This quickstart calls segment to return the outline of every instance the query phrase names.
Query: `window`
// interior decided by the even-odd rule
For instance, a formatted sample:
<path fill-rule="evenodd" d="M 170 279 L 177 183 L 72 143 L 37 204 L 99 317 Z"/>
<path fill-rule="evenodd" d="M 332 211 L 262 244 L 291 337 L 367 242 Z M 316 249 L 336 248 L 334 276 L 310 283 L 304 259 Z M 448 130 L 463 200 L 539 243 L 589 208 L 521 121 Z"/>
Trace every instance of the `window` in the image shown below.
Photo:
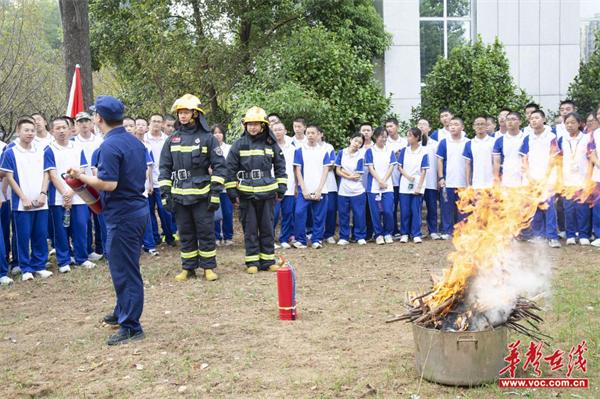
<path fill-rule="evenodd" d="M 446 58 L 453 48 L 468 43 L 471 39 L 471 15 L 472 9 L 471 4 L 472 0 L 420 0 L 420 49 L 421 71 L 421 81 L 424 82 L 426 76 L 431 70 L 440 56 Z"/>

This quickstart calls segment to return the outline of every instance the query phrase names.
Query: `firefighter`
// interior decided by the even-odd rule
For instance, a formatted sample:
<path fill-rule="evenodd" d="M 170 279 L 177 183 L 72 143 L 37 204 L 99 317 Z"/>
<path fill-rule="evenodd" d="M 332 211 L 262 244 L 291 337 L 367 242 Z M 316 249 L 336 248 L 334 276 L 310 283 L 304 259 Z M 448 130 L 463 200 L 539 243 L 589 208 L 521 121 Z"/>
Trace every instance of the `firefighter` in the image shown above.
<path fill-rule="evenodd" d="M 243 228 L 246 254 L 245 263 L 248 273 L 254 274 L 261 270 L 275 271 L 280 267 L 276 266 L 274 251 L 274 231 L 273 226 L 275 201 L 283 198 L 287 188 L 287 180 L 285 160 L 282 151 L 278 145 L 275 137 L 269 127 L 266 112 L 261 108 L 255 106 L 249 109 L 242 120 L 244 131 L 241 137 L 232 146 L 227 158 L 227 181 L 225 185 L 228 195 L 234 204 L 239 204 L 239 217 Z"/>
<path fill-rule="evenodd" d="M 211 133 L 197 97 L 190 94 L 186 94 L 175 101 L 172 110 L 177 116 L 176 130 L 166 141 L 161 153 L 160 162 L 159 183 L 163 202 L 169 211 L 174 212 L 178 228 L 181 245 L 182 272 L 176 276 L 176 281 L 185 281 L 195 276 L 197 267 L 204 269 L 204 277 L 209 281 L 215 281 L 219 276 L 213 271 L 216 267 L 216 255 L 214 234 L 214 213 L 220 206 L 219 195 L 223 188 L 226 167 L 223 153 L 216 140 Z M 210 167 L 212 175 L 208 172 Z"/>

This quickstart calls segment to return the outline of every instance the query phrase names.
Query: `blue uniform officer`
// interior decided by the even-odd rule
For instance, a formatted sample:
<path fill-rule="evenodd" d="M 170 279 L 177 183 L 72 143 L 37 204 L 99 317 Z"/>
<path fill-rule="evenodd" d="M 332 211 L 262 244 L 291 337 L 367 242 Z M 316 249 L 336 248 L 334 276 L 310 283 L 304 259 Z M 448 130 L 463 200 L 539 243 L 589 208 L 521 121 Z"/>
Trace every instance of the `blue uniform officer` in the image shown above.
<path fill-rule="evenodd" d="M 104 317 L 104 321 L 108 324 L 121 326 L 117 333 L 109 337 L 107 345 L 114 345 L 144 338 L 144 334 L 139 320 L 142 314 L 144 298 L 142 277 L 140 271 L 140 251 L 149 211 L 144 193 L 146 174 L 146 150 L 143 144 L 123 128 L 124 106 L 119 100 L 110 96 L 97 96 L 95 105 L 91 108 L 95 113 L 95 123 L 105 136 L 98 153 L 98 176 L 89 176 L 82 174 L 77 170 L 69 170 L 70 175 L 101 191 L 101 196 L 107 232 L 106 253 L 110 271 L 116 293 L 116 305 L 113 313 Z"/>

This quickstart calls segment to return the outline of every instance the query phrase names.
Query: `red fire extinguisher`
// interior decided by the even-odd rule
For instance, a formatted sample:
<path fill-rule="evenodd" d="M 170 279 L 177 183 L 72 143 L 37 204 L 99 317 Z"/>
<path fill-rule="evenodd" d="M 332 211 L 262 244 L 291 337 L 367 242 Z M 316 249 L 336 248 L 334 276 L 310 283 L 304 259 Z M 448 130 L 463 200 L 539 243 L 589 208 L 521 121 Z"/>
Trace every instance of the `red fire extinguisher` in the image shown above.
<path fill-rule="evenodd" d="M 297 313 L 295 292 L 296 274 L 295 268 L 287 261 L 282 257 L 280 257 L 280 263 L 284 265 L 277 270 L 277 284 L 278 290 L 279 316 L 280 320 L 295 320 L 297 317 Z"/>
<path fill-rule="evenodd" d="M 102 205 L 100 199 L 100 195 L 97 190 L 90 186 L 85 184 L 78 179 L 74 178 L 67 174 L 62 174 L 62 177 L 70 188 L 73 189 L 74 193 L 80 197 L 89 207 L 95 214 L 100 214 L 102 211 Z"/>

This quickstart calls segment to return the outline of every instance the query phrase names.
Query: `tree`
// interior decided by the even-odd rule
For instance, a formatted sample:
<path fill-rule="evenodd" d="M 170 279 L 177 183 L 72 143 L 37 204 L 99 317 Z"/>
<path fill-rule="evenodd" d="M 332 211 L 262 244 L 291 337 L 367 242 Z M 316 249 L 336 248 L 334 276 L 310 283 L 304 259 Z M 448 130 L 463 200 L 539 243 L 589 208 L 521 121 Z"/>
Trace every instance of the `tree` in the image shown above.
<path fill-rule="evenodd" d="M 595 48 L 587 63 L 580 63 L 579 72 L 569 87 L 568 92 L 568 96 L 577 106 L 579 112 L 587 114 L 594 111 L 600 104 L 600 29 L 595 32 Z"/>
<path fill-rule="evenodd" d="M 59 2 L 64 38 L 64 44 L 63 48 L 66 79 L 66 95 L 68 100 L 72 78 L 76 64 L 81 65 L 81 79 L 85 109 L 93 103 L 92 70 L 90 44 L 89 32 L 88 9 L 88 0 L 60 0 Z"/>
<path fill-rule="evenodd" d="M 484 45 L 480 36 L 475 43 L 454 48 L 447 59 L 439 58 L 432 70 L 427 76 L 421 94 L 421 105 L 413 109 L 412 116 L 414 120 L 421 118 L 427 119 L 434 124 L 438 123 L 439 111 L 443 108 L 448 108 L 465 120 L 465 128 L 467 132 L 472 134 L 470 123 L 476 116 L 484 114 L 489 115 L 497 115 L 501 108 L 520 110 L 529 102 L 529 98 L 524 91 L 516 86 L 510 73 L 509 64 L 502 45 L 497 38 L 493 44 Z"/>

